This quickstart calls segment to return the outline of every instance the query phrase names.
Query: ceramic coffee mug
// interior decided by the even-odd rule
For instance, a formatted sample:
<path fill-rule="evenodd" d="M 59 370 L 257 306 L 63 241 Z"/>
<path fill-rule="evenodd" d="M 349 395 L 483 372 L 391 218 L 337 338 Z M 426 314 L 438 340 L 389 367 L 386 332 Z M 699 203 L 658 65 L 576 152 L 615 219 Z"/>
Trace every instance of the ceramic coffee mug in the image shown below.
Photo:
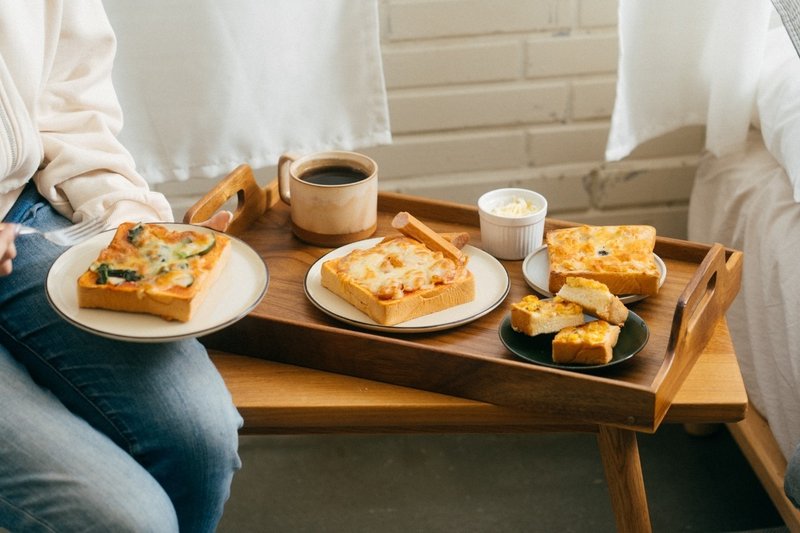
<path fill-rule="evenodd" d="M 377 229 L 377 194 L 378 166 L 372 159 L 359 153 L 340 151 L 329 151 L 300 156 L 289 153 L 281 156 L 278 165 L 279 191 L 281 199 L 291 207 L 292 228 L 295 235 L 305 242 L 319 246 L 336 247 L 370 237 Z"/>

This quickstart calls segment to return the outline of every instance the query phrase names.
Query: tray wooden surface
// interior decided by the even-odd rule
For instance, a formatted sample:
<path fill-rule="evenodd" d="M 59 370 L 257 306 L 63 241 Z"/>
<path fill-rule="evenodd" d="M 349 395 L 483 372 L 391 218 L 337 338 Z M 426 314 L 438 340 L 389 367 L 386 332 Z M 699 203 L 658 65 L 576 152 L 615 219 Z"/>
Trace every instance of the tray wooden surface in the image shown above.
<path fill-rule="evenodd" d="M 632 359 L 599 372 L 581 373 L 533 365 L 516 357 L 503 346 L 497 329 L 509 311 L 511 303 L 533 292 L 522 277 L 522 261 L 501 261 L 512 280 L 509 295 L 497 309 L 471 323 L 447 331 L 396 335 L 357 329 L 331 318 L 314 307 L 304 295 L 303 280 L 310 266 L 330 249 L 306 245 L 292 235 L 289 208 L 277 199 L 274 182 L 263 189 L 256 185 L 248 168 L 241 166 L 189 210 L 184 220 L 190 222 L 205 219 L 235 195 L 239 198 L 231 230 L 261 254 L 269 269 L 270 279 L 266 296 L 251 314 L 233 325 L 202 340 L 210 348 L 467 398 L 522 409 L 563 423 L 589 422 L 651 432 L 658 428 L 685 377 L 715 331 L 715 327 L 739 290 L 743 255 L 739 251 L 662 237 L 657 238 L 656 252 L 667 265 L 667 278 L 658 295 L 630 305 L 650 328 L 650 338 L 644 349 Z M 393 232 L 389 223 L 397 212 L 406 210 L 439 232 L 468 231 L 471 244 L 480 248 L 478 208 L 382 191 L 379 197 L 378 237 Z M 548 217 L 545 230 L 573 224 Z"/>

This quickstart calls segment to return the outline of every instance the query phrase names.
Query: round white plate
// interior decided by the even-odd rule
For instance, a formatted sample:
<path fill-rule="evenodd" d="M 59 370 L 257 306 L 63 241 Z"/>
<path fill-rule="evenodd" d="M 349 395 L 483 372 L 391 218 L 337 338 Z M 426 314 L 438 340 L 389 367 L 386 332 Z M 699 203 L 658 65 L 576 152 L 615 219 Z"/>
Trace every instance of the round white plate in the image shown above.
<path fill-rule="evenodd" d="M 261 258 L 251 247 L 235 237 L 231 237 L 231 255 L 221 275 L 211 287 L 204 301 L 188 322 L 169 321 L 153 315 L 121 312 L 108 310 L 79 308 L 77 301 L 77 280 L 86 270 L 112 238 L 115 230 L 109 230 L 87 240 L 65 251 L 50 268 L 46 282 L 47 297 L 53 308 L 68 321 L 85 330 L 101 336 L 136 342 L 163 342 L 199 336 L 214 332 L 242 318 L 260 302 L 267 290 L 269 276 L 267 267 Z M 172 230 L 214 231 L 206 228 L 184 224 L 163 224 Z"/>
<path fill-rule="evenodd" d="M 548 290 L 549 282 L 549 256 L 546 245 L 535 250 L 524 259 L 522 266 L 523 276 L 529 286 L 542 295 L 546 297 L 551 297 L 554 295 Z M 666 265 L 658 255 L 654 254 L 656 263 L 660 272 L 659 287 L 661 287 L 665 281 L 667 273 Z M 626 304 L 632 303 L 643 299 L 647 297 L 646 295 L 635 294 L 619 295 L 620 300 Z"/>
<path fill-rule="evenodd" d="M 415 333 L 441 330 L 456 327 L 477 319 L 495 309 L 506 297 L 510 288 L 509 276 L 502 264 L 486 252 L 469 245 L 463 248 L 464 253 L 469 256 L 468 268 L 473 272 L 476 288 L 476 296 L 473 301 L 391 326 L 385 326 L 377 323 L 352 305 L 322 286 L 321 281 L 321 264 L 327 260 L 341 257 L 358 248 L 370 248 L 383 239 L 373 238 L 354 243 L 335 249 L 321 258 L 310 267 L 305 279 L 305 292 L 311 303 L 328 315 L 351 325 L 372 330 L 395 333 Z"/>

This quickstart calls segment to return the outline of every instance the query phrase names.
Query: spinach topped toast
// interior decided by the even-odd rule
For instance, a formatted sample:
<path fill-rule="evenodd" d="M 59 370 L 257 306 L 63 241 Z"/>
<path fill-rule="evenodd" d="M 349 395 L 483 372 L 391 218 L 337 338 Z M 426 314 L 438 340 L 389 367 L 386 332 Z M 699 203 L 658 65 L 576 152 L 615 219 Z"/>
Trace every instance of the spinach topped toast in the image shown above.
<path fill-rule="evenodd" d="M 230 252 L 230 239 L 226 236 L 212 231 L 194 230 L 174 231 L 163 225 L 126 222 L 119 226 L 110 242 L 78 280 L 78 303 L 80 307 L 153 314 L 169 320 L 188 321 L 224 267 Z"/>

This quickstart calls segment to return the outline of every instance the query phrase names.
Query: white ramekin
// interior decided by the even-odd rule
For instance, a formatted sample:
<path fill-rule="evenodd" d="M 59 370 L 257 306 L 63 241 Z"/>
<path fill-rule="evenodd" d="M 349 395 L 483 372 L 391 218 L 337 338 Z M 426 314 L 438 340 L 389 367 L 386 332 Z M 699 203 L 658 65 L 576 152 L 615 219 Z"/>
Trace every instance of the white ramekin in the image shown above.
<path fill-rule="evenodd" d="M 542 245 L 545 221 L 547 210 L 547 200 L 540 194 L 530 190 L 519 188 L 504 188 L 491 191 L 484 194 L 478 200 L 482 246 L 484 250 L 499 259 L 518 260 L 525 258 L 531 252 Z M 516 198 L 522 198 L 537 209 L 533 214 L 521 216 L 504 216 L 491 213 L 499 206 L 507 204 Z"/>

